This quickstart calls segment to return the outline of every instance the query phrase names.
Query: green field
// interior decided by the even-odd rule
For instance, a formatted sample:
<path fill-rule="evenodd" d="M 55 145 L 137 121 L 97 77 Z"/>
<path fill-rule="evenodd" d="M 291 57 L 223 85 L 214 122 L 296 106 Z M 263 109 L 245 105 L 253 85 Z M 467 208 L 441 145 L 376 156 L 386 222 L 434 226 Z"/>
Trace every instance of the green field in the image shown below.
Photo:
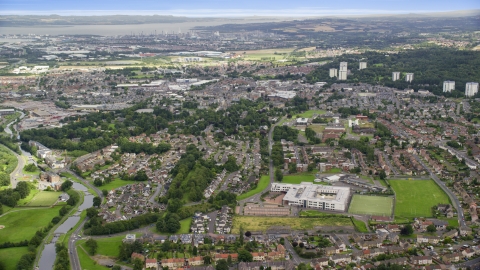
<path fill-rule="evenodd" d="M 5 269 L 8 270 L 15 270 L 16 266 L 20 259 L 23 255 L 28 253 L 28 247 L 16 247 L 12 248 L 0 249 L 0 261 L 5 265 Z"/>
<path fill-rule="evenodd" d="M 175 234 L 188 234 L 189 232 L 192 220 L 192 218 L 185 218 L 187 219 L 180 220 L 181 227 L 180 230 Z"/>
<path fill-rule="evenodd" d="M 362 233 L 368 233 L 369 231 L 366 225 L 363 221 L 359 220 L 356 219 L 352 217 L 352 221 L 357 231 L 361 232 Z"/>
<path fill-rule="evenodd" d="M 262 217 L 258 216 L 254 217 L 246 216 L 235 216 L 233 220 L 232 233 L 234 234 L 238 234 L 241 226 L 244 230 L 257 231 L 265 231 L 273 226 L 289 226 L 293 230 L 308 230 L 318 226 L 353 226 L 350 218 L 345 217 L 341 216 L 337 217 L 328 217 L 308 218 L 286 217 Z"/>
<path fill-rule="evenodd" d="M 115 179 L 115 180 L 109 183 L 99 187 L 97 187 L 101 190 L 105 189 L 106 190 L 108 191 L 130 184 L 140 183 L 138 181 L 134 181 L 126 180 Z"/>
<path fill-rule="evenodd" d="M 30 240 L 38 229 L 48 226 L 53 217 L 57 216 L 60 207 L 53 207 L 51 208 L 40 208 L 29 210 L 11 211 L 7 214 L 1 217 L 0 218 L 0 225 L 4 225 L 6 227 L 0 231 L 1 235 L 0 239 L 0 243 L 9 242 L 16 242 L 26 240 Z"/>
<path fill-rule="evenodd" d="M 48 191 L 41 191 L 35 195 L 26 205 L 27 206 L 50 206 L 54 204 L 58 199 L 58 197 L 63 193 L 58 192 Z"/>
<path fill-rule="evenodd" d="M 110 237 L 98 239 L 96 240 L 98 245 L 97 252 L 97 254 L 106 256 L 111 257 L 117 257 L 119 254 L 119 247 L 122 242 L 123 241 L 121 240 L 125 238 L 125 235 Z M 83 248 L 87 249 L 84 243 L 82 243 Z"/>
<path fill-rule="evenodd" d="M 267 175 L 263 175 L 260 179 L 258 183 L 256 188 L 240 195 L 238 197 L 237 195 L 237 200 L 242 200 L 250 197 L 264 190 L 268 185 L 270 181 L 270 177 Z"/>
<path fill-rule="evenodd" d="M 86 252 L 85 250 L 80 247 L 80 244 L 84 244 L 82 243 L 87 240 L 83 240 L 77 242 L 77 250 L 79 259 L 81 266 L 82 269 L 95 270 L 99 270 L 110 269 L 106 267 L 98 264 L 92 259 L 90 257 Z"/>
<path fill-rule="evenodd" d="M 395 192 L 396 196 L 395 215 L 401 217 L 431 217 L 432 213 L 431 208 L 439 203 L 446 204 L 450 203 L 448 197 L 438 185 L 432 180 L 388 180 L 391 186 Z"/>
<path fill-rule="evenodd" d="M 294 117 L 307 118 L 312 118 L 314 114 L 321 115 L 326 113 L 326 111 L 322 110 L 309 110 L 305 112 L 300 114 L 298 114 Z"/>
<path fill-rule="evenodd" d="M 353 197 L 349 207 L 348 213 L 357 214 L 379 215 L 382 216 L 390 216 L 392 211 L 393 201 L 392 197 L 371 196 L 365 195 L 359 195 L 355 194 Z"/>

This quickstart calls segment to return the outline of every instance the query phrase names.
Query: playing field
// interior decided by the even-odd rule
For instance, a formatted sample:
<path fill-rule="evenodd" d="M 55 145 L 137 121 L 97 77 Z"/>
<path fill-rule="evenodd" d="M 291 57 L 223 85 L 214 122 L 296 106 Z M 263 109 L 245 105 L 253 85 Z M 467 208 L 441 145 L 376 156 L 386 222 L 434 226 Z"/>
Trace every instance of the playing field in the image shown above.
<path fill-rule="evenodd" d="M 6 242 L 16 242 L 26 240 L 30 240 L 35 234 L 38 229 L 48 226 L 53 217 L 57 216 L 60 207 L 54 207 L 50 208 L 41 208 L 29 210 L 11 211 L 0 218 L 0 225 L 5 225 L 4 229 L 0 230 L 0 244 Z"/>
<path fill-rule="evenodd" d="M 63 193 L 58 192 L 48 191 L 40 191 L 39 193 L 34 196 L 31 200 L 31 201 L 26 204 L 28 206 L 50 206 L 58 200 L 58 197 Z"/>
<path fill-rule="evenodd" d="M 364 195 L 354 195 L 350 204 L 349 208 L 348 213 L 357 214 L 379 215 L 382 216 L 390 216 L 392 212 L 393 206 L 393 197 L 372 196 Z"/>
<path fill-rule="evenodd" d="M 391 186 L 395 192 L 396 196 L 395 215 L 399 217 L 428 217 L 432 216 L 432 212 L 431 208 L 439 203 L 446 204 L 450 203 L 448 197 L 438 185 L 432 180 L 388 180 Z"/>

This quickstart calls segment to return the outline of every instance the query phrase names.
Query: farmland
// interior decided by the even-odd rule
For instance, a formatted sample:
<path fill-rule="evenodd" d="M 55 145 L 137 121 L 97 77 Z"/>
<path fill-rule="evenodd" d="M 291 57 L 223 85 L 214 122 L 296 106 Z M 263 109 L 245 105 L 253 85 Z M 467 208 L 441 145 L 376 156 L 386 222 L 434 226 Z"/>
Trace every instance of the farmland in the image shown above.
<path fill-rule="evenodd" d="M 445 204 L 449 204 L 449 198 L 433 180 L 388 180 L 391 186 L 395 192 L 396 196 L 395 215 L 399 217 L 432 217 L 432 207 L 440 203 Z"/>

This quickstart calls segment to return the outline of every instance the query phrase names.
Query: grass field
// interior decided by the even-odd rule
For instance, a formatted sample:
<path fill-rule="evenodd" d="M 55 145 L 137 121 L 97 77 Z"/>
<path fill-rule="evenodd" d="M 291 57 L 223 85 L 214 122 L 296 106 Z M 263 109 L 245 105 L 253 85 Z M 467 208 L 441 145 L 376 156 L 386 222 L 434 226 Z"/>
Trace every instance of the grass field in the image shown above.
<path fill-rule="evenodd" d="M 100 187 L 98 188 L 101 190 L 105 189 L 108 191 L 130 184 L 138 183 L 138 181 L 131 181 L 127 180 L 115 179 L 115 180 L 111 182 Z"/>
<path fill-rule="evenodd" d="M 264 190 L 268 185 L 270 181 L 270 177 L 267 175 L 262 175 L 258 183 L 256 188 L 240 195 L 238 197 L 237 195 L 237 200 L 242 200 L 250 197 Z"/>
<path fill-rule="evenodd" d="M 110 237 L 99 239 L 97 239 L 98 248 L 97 249 L 97 254 L 98 254 L 110 257 L 117 257 L 119 254 L 119 247 L 122 242 L 123 241 L 121 240 L 125 238 L 125 235 Z M 86 250 L 86 247 L 84 243 L 82 243 L 82 245 Z"/>
<path fill-rule="evenodd" d="M 106 267 L 98 264 L 92 259 L 90 257 L 86 252 L 86 251 L 79 247 L 79 245 L 84 243 L 82 242 L 87 240 L 82 240 L 84 241 L 79 241 L 77 245 L 77 250 L 79 259 L 81 266 L 82 269 L 95 270 L 99 270 L 110 269 Z"/>
<path fill-rule="evenodd" d="M 24 240 L 30 240 L 38 229 L 46 226 L 49 224 L 53 217 L 57 216 L 59 211 L 60 207 L 54 207 L 52 208 L 41 208 L 29 210 L 22 210 L 15 212 L 10 211 L 7 215 L 0 217 L 0 225 L 6 226 L 1 231 L 0 243 L 9 242 L 16 242 Z"/>
<path fill-rule="evenodd" d="M 350 204 L 349 208 L 348 213 L 357 214 L 364 214 L 375 215 L 390 216 L 391 214 L 393 203 L 393 198 L 391 197 L 374 196 L 360 195 L 354 195 Z"/>
<path fill-rule="evenodd" d="M 15 270 L 16 266 L 20 259 L 23 255 L 28 253 L 28 247 L 16 247 L 12 248 L 0 249 L 0 261 L 5 265 L 5 269 L 8 270 Z"/>
<path fill-rule="evenodd" d="M 431 207 L 440 203 L 445 204 L 449 204 L 449 198 L 433 180 L 388 180 L 391 186 L 395 192 L 396 196 L 395 215 L 401 217 L 428 217 L 432 216 Z"/>
<path fill-rule="evenodd" d="M 329 214 L 313 210 L 303 210 L 300 212 L 300 216 L 303 217 L 321 217 L 330 216 L 333 214 Z"/>
<path fill-rule="evenodd" d="M 352 222 L 349 218 L 341 217 L 328 217 L 310 218 L 276 217 L 257 217 L 239 216 L 235 216 L 233 220 L 232 234 L 238 234 L 241 226 L 244 230 L 257 231 L 265 231 L 269 228 L 273 226 L 290 226 L 291 229 L 296 230 L 306 230 L 311 229 L 317 226 L 352 226 Z"/>
<path fill-rule="evenodd" d="M 50 206 L 54 204 L 62 193 L 58 192 L 48 191 L 41 191 L 35 195 L 26 205 L 27 206 Z"/>
<path fill-rule="evenodd" d="M 181 227 L 179 231 L 177 231 L 177 234 L 188 234 L 189 232 L 192 220 L 192 218 L 185 218 L 187 219 L 180 220 Z"/>
<path fill-rule="evenodd" d="M 289 175 L 285 175 L 283 178 L 282 183 L 300 184 L 302 182 L 313 182 L 315 178 L 315 174 L 313 173 L 303 173 L 301 174 Z"/>
<path fill-rule="evenodd" d="M 303 118 L 312 118 L 312 117 L 314 114 L 321 115 L 326 113 L 326 111 L 322 110 L 309 110 L 301 114 L 297 114 L 294 118 L 300 117 Z"/>
<path fill-rule="evenodd" d="M 368 233 L 369 231 L 366 225 L 363 221 L 359 220 L 356 219 L 352 217 L 352 221 L 357 231 L 361 232 L 362 233 Z"/>
<path fill-rule="evenodd" d="M 322 133 L 324 130 L 326 126 L 324 125 L 317 124 L 313 124 L 308 127 L 310 128 L 316 132 L 317 133 Z"/>

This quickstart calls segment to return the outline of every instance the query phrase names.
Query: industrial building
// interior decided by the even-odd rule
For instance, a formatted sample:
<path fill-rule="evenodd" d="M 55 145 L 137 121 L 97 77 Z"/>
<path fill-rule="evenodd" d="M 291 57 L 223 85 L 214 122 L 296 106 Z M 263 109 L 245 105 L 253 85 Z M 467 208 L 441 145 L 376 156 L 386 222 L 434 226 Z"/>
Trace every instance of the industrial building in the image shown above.
<path fill-rule="evenodd" d="M 15 110 L 13 109 L 0 109 L 0 116 L 4 115 L 8 115 L 16 113 L 15 112 Z"/>
<path fill-rule="evenodd" d="M 450 92 L 455 89 L 455 81 L 444 81 L 443 86 L 443 92 Z"/>
<path fill-rule="evenodd" d="M 319 185 L 309 182 L 303 182 L 300 184 L 293 184 L 273 183 L 271 189 L 272 192 L 286 192 L 282 202 L 283 205 L 290 205 L 324 210 L 347 211 L 350 194 L 350 187 L 330 186 Z"/>

